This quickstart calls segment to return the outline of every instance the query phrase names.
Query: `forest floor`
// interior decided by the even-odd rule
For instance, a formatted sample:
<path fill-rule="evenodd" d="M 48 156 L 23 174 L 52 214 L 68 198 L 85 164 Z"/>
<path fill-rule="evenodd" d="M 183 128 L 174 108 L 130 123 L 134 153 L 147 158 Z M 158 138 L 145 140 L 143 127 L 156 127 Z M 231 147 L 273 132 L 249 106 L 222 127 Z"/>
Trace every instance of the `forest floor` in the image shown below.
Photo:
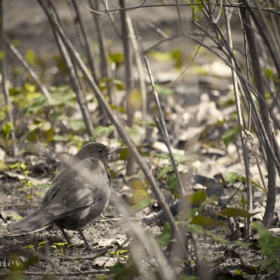
<path fill-rule="evenodd" d="M 157 48 L 158 52 L 167 53 L 176 48 L 181 49 L 183 65 L 178 70 L 174 66 L 175 62 L 171 59 L 160 59 L 155 55 L 149 57 L 156 84 L 162 85 L 162 92 L 160 96 L 172 144 L 175 152 L 185 156 L 188 160 L 178 166 L 187 177 L 184 184 L 191 194 L 199 190 L 207 190 L 208 197 L 214 195 L 218 200 L 204 210 L 203 215 L 222 221 L 226 221 L 216 215 L 222 208 L 223 202 L 230 198 L 229 206 L 240 207 L 242 195 L 246 198 L 246 186 L 239 180 L 228 184 L 224 179 L 230 171 L 245 176 L 241 146 L 237 136 L 225 145 L 226 132 L 235 128 L 238 122 L 232 117 L 235 112 L 232 89 L 231 71 L 226 65 L 204 50 L 200 50 L 192 62 L 194 54 L 198 49 L 197 45 L 183 38 L 168 41 Z M 83 242 L 76 231 L 70 232 L 71 241 L 75 246 L 68 246 L 60 232 L 56 227 L 33 233 L 9 232 L 6 228 L 7 224 L 38 209 L 43 196 L 60 166 L 56 161 L 28 153 L 16 158 L 8 156 L 1 150 L 0 159 L 10 166 L 9 170 L 0 171 L 0 279 L 25 279 L 23 278 L 9 278 L 6 274 L 12 271 L 14 277 L 22 272 L 31 279 L 53 279 L 50 274 L 59 279 L 94 279 L 110 273 L 110 268 L 117 263 L 126 263 L 131 240 L 122 222 L 116 206 L 110 203 L 103 216 L 88 225 L 84 232 L 93 250 L 86 253 Z M 198 246 L 197 251 L 202 264 L 198 273 L 201 279 L 280 279 L 280 273 L 260 266 L 255 262 L 264 258 L 257 247 L 246 249 L 234 245 L 236 241 L 243 241 L 243 219 L 236 219 L 239 235 L 232 238 L 230 229 L 226 227 L 210 228 L 211 232 L 232 242 L 225 244 L 215 241 L 208 236 L 199 235 L 195 236 Z M 53 59 L 58 52 L 46 19 L 36 0 L 4 0 L 5 17 L 4 22 L 5 32 L 11 40 L 19 40 L 19 50 L 24 53 L 32 48 L 45 65 L 35 66 L 40 74 L 44 71 L 43 80 L 48 86 L 55 86 L 69 82 L 65 76 L 57 75 L 58 69 Z M 142 49 L 148 49 L 161 39 L 160 35 L 152 28 L 151 24 L 161 27 L 167 34 L 176 33 L 178 15 L 176 9 L 169 9 L 167 13 L 151 8 L 148 14 L 145 9 L 131 11 L 130 16 L 136 21 Z M 155 175 L 159 167 L 168 166 L 168 161 L 159 159 L 154 155 L 167 153 L 161 137 L 156 128 L 150 127 L 145 135 L 143 150 L 147 154 L 145 158 Z M 130 218 L 157 237 L 163 232 L 163 220 L 157 221 L 153 219 L 153 214 L 159 211 L 158 205 L 155 203 L 140 210 Z M 133 180 L 125 176 L 125 161 L 118 159 L 108 164 L 113 172 L 121 170 L 113 181 L 112 186 L 118 194 L 126 199 L 129 206 Z M 66 24 L 67 33 L 77 48 L 81 48 L 65 1 L 57 1 L 61 17 Z M 254 217 L 256 221 L 262 219 L 267 195 L 259 188 L 253 185 L 253 212 L 259 212 Z M 107 16 L 101 16 L 105 33 L 112 53 L 121 51 L 121 42 L 112 30 L 111 24 Z M 15 86 L 22 86 L 23 76 L 13 74 L 15 60 L 10 54 L 6 57 L 9 61 L 8 71 L 11 83 Z M 96 34 L 92 21 L 92 15 L 84 9 L 83 14 L 92 38 L 96 41 Z M 252 177 L 263 185 L 257 165 L 250 169 Z M 148 96 L 148 110 L 152 121 L 153 97 Z M 242 45 L 242 37 L 238 31 L 234 36 L 237 45 Z M 177 83 L 173 83 L 190 63 L 191 65 Z M 123 69 L 119 69 L 115 78 L 123 79 Z M 190 17 L 190 10 L 185 10 L 184 21 Z M 279 228 L 279 221 L 275 216 L 273 227 Z M 260 168 L 266 176 L 264 163 L 260 160 Z M 166 198 L 170 196 L 170 192 L 162 187 Z M 30 250 L 41 259 L 31 258 Z M 192 32 L 191 24 L 185 26 L 188 32 Z M 257 243 L 257 238 L 255 234 L 250 242 Z M 19 162 L 24 163 L 26 167 L 14 165 Z M 276 213 L 280 211 L 279 201 L 276 206 Z M 114 19 L 118 22 L 120 16 L 116 14 Z M 97 141 L 104 141 L 104 137 L 100 137 Z M 195 259 L 193 250 L 190 255 Z M 66 145 L 63 150 L 68 152 Z M 81 1 L 85 6 L 87 1 Z M 280 196 L 277 192 L 277 202 Z M 253 140 L 256 145 L 258 140 Z"/>

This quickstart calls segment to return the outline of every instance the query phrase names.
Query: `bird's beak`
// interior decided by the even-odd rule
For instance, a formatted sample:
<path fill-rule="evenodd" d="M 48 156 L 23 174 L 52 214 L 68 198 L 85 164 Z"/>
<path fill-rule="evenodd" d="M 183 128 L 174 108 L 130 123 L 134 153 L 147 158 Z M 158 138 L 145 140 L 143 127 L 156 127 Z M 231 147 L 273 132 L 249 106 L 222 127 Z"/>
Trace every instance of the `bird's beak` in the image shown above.
<path fill-rule="evenodd" d="M 125 147 L 119 146 L 118 147 L 112 148 L 110 149 L 109 153 L 110 155 L 121 150 L 125 149 Z"/>

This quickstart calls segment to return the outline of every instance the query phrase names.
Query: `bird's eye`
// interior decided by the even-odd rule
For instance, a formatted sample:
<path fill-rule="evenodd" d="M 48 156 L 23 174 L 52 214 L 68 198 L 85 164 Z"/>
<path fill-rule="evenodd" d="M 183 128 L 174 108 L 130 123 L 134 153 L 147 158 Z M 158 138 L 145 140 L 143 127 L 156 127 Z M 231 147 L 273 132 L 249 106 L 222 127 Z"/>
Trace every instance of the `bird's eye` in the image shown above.
<path fill-rule="evenodd" d="M 99 150 L 98 148 L 98 153 L 101 154 L 103 154 L 104 150 L 100 148 Z"/>

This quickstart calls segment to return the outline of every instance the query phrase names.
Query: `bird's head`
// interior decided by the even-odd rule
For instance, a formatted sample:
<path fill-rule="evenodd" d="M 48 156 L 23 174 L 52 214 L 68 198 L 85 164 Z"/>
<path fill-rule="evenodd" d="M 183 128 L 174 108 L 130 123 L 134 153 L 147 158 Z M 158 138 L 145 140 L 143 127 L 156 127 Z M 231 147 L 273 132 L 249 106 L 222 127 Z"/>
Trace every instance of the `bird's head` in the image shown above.
<path fill-rule="evenodd" d="M 80 151 L 75 155 L 74 160 L 79 160 L 77 161 L 83 160 L 87 158 L 98 158 L 106 162 L 107 162 L 111 155 L 111 154 L 120 150 L 124 148 L 122 147 L 120 147 L 110 148 L 105 145 L 100 143 L 94 142 L 95 143 L 90 143 L 82 147 Z"/>

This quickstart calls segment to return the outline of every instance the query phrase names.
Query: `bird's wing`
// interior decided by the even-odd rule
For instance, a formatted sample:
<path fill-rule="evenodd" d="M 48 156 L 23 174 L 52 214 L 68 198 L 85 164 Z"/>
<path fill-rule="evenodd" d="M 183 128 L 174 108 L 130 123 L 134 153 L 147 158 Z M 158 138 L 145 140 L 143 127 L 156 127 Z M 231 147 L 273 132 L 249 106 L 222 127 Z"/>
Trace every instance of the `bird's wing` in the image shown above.
<path fill-rule="evenodd" d="M 106 197 L 103 193 L 110 183 L 107 171 L 103 166 L 97 166 L 100 168 L 90 168 L 94 170 L 90 170 L 88 166 L 84 167 L 91 164 L 91 162 L 85 162 L 81 165 L 77 165 L 73 172 L 68 172 L 58 178 L 54 183 L 53 187 L 47 194 L 47 199 L 44 198 L 45 206 L 42 206 L 49 212 L 57 216 L 69 213 L 73 211 L 81 210 L 88 207 Z"/>
<path fill-rule="evenodd" d="M 58 204 L 53 204 L 48 207 L 48 212 L 54 213 L 53 214 L 53 215 L 58 217 L 59 216 L 84 209 L 101 200 L 100 192 L 93 192 L 92 189 L 78 186 L 77 185 L 74 189 L 72 186 L 71 190 L 66 193 L 62 201 L 62 203 Z"/>

